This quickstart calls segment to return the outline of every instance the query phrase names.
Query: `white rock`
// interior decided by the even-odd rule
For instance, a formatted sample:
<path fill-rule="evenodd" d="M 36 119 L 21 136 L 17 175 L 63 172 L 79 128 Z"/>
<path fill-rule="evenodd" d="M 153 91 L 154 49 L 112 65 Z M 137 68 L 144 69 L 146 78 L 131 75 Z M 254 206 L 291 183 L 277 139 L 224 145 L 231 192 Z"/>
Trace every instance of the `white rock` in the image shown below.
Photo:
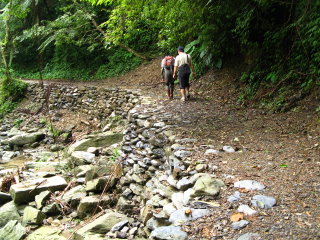
<path fill-rule="evenodd" d="M 214 149 L 208 149 L 205 151 L 205 155 L 215 154 L 219 154 L 219 151 Z"/>
<path fill-rule="evenodd" d="M 246 215 L 250 215 L 248 216 L 256 214 L 257 212 L 249 207 L 248 205 L 240 205 L 237 210 L 239 212 L 241 212 L 245 214 Z"/>
<path fill-rule="evenodd" d="M 243 181 L 239 181 L 234 183 L 234 187 L 239 188 L 245 188 L 247 190 L 262 190 L 266 187 L 264 185 L 256 181 L 252 180 L 241 180 Z"/>

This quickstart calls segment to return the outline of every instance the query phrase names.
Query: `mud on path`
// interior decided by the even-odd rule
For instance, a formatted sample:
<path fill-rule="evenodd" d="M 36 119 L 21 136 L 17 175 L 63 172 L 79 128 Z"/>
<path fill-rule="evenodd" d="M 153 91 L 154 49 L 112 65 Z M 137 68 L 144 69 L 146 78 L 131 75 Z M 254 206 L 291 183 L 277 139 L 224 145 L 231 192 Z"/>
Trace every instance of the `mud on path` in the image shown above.
<path fill-rule="evenodd" d="M 176 132 L 185 137 L 198 138 L 197 152 L 194 157 L 194 161 L 206 159 L 209 167 L 217 166 L 216 175 L 227 183 L 229 187 L 217 200 L 222 206 L 214 211 L 211 216 L 197 220 L 184 228 L 191 235 L 190 239 L 235 239 L 243 233 L 252 232 L 259 233 L 262 239 L 320 239 L 320 120 L 314 110 L 319 102 L 319 96 L 314 96 L 305 100 L 293 111 L 285 113 L 269 113 L 263 109 L 242 106 L 237 103 L 237 96 L 236 81 L 238 73 L 228 68 L 222 71 L 212 71 L 192 83 L 191 93 L 193 98 L 188 102 L 182 104 L 177 88 L 175 92 L 175 99 L 171 101 L 166 100 L 164 87 L 160 84 L 160 58 L 149 63 L 143 64 L 137 69 L 121 77 L 94 82 L 63 82 L 67 84 L 104 86 L 109 87 L 116 87 L 139 90 L 144 94 L 153 98 L 168 111 L 178 116 Z M 251 223 L 242 230 L 230 230 L 230 215 L 236 211 L 237 205 L 232 205 L 226 201 L 228 196 L 234 193 L 233 182 L 246 179 L 256 180 L 264 184 L 267 188 L 262 194 L 273 197 L 277 199 L 277 206 L 271 209 L 263 211 L 253 217 L 244 218 Z M 208 145 L 218 150 L 227 145 L 236 148 L 238 152 L 208 157 L 203 154 Z M 259 193 L 243 192 L 243 198 L 249 205 L 249 197 Z"/>

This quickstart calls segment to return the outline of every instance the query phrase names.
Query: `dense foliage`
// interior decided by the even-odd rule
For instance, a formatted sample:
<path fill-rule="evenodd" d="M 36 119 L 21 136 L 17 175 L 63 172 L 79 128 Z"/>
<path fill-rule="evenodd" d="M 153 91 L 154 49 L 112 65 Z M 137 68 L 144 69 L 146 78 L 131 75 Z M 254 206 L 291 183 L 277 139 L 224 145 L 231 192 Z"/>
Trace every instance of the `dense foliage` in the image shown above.
<path fill-rule="evenodd" d="M 238 100 L 242 101 L 254 98 L 259 100 L 277 97 L 276 102 L 280 105 L 290 96 L 298 94 L 303 97 L 311 89 L 319 85 L 320 67 L 320 0 L 249 0 L 245 1 L 229 0 L 72 0 L 1 0 L 2 7 L 12 5 L 14 9 L 19 9 L 18 13 L 11 12 L 9 22 L 4 10 L 0 14 L 2 21 L 9 23 L 0 27 L 0 38 L 3 43 L 1 48 L 13 54 L 13 66 L 9 66 L 14 76 L 29 78 L 70 79 L 88 80 L 105 78 L 118 75 L 135 67 L 143 60 L 164 54 L 175 54 L 177 45 L 186 46 L 186 51 L 194 57 L 197 72 L 202 74 L 211 68 L 222 68 L 229 58 L 237 57 L 239 62 L 244 64 L 243 73 L 239 81 L 246 87 Z M 5 29 L 6 25 L 10 26 L 10 38 L 5 38 Z"/>

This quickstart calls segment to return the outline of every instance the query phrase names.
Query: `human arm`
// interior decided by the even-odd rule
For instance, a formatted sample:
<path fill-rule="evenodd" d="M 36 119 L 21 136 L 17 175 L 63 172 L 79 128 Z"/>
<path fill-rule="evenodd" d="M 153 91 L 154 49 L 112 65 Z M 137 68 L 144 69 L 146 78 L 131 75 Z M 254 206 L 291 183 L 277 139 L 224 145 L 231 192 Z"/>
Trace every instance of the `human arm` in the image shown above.
<path fill-rule="evenodd" d="M 174 66 L 173 77 L 175 80 L 177 71 L 177 66 Z"/>
<path fill-rule="evenodd" d="M 165 68 L 161 67 L 161 78 L 160 82 L 164 82 L 164 69 Z"/>

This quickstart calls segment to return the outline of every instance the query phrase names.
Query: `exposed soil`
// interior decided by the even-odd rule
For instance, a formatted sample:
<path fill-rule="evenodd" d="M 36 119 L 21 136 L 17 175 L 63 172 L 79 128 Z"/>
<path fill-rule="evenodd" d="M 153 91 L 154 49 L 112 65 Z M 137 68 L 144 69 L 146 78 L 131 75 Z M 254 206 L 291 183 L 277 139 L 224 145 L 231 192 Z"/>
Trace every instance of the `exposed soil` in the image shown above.
<path fill-rule="evenodd" d="M 177 88 L 175 92 L 175 99 L 171 101 L 167 100 L 164 87 L 160 84 L 160 58 L 149 63 L 143 64 L 137 69 L 121 77 L 88 83 L 67 83 L 76 84 L 129 88 L 140 90 L 144 94 L 152 97 L 157 100 L 159 105 L 163 105 L 167 111 L 178 115 L 181 119 L 177 124 L 176 133 L 184 137 L 198 138 L 197 151 L 193 157 L 195 161 L 199 159 L 205 159 L 210 167 L 217 166 L 216 176 L 223 179 L 229 187 L 221 195 L 216 201 L 222 206 L 213 210 L 211 216 L 197 220 L 185 227 L 190 234 L 190 239 L 234 239 L 244 233 L 249 232 L 259 233 L 263 239 L 320 239 L 320 129 L 320 116 L 316 114 L 315 107 L 319 105 L 319 94 L 310 97 L 302 101 L 294 111 L 283 113 L 270 113 L 266 110 L 253 107 L 245 107 L 237 103 L 238 72 L 232 68 L 219 71 L 211 71 L 204 76 L 192 83 L 192 99 L 184 104 L 180 99 Z M 266 190 L 261 193 L 257 192 L 243 192 L 243 198 L 242 203 L 248 203 L 251 196 L 258 194 L 263 194 L 277 199 L 277 205 L 271 209 L 260 211 L 258 215 L 245 219 L 250 221 L 249 225 L 241 230 L 232 230 L 230 217 L 238 205 L 231 205 L 226 200 L 235 190 L 232 185 L 236 181 L 245 179 L 257 180 L 267 186 Z M 212 145 L 214 149 L 220 149 L 224 146 L 228 145 L 237 149 L 236 153 L 227 153 L 206 158 L 204 154 L 207 145 Z"/>

